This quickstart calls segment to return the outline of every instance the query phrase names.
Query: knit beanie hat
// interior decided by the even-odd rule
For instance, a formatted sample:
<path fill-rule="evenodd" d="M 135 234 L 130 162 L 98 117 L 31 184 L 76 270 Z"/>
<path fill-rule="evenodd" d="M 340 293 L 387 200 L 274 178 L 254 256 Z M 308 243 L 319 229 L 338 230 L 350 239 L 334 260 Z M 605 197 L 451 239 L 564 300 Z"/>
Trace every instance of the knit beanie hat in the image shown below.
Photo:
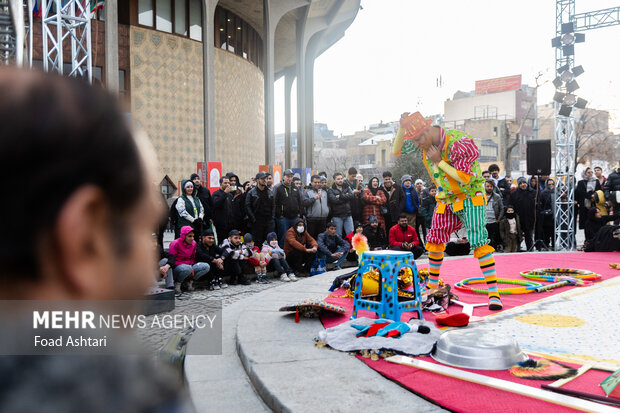
<path fill-rule="evenodd" d="M 527 183 L 527 179 L 524 177 L 519 177 L 517 181 L 518 186 L 519 185 L 523 182 Z"/>
<path fill-rule="evenodd" d="M 246 243 L 253 242 L 253 237 L 251 233 L 246 233 L 243 238 L 245 244 Z"/>
<path fill-rule="evenodd" d="M 412 181 L 412 179 L 411 175 L 406 174 L 401 177 L 401 183 L 403 183 L 408 180 L 411 181 Z"/>
<path fill-rule="evenodd" d="M 269 232 L 266 237 L 266 241 L 269 242 L 273 240 L 277 240 L 277 236 L 275 232 Z"/>

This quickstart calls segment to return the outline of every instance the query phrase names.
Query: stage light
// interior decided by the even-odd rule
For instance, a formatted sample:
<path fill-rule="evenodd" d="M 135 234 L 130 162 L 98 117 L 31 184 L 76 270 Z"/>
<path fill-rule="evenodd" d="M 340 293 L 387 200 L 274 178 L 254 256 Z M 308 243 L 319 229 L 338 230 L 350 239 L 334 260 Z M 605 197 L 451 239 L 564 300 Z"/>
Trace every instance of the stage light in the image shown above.
<path fill-rule="evenodd" d="M 576 80 L 572 80 L 572 81 L 566 84 L 566 89 L 570 94 L 579 88 L 578 82 L 577 84 Z"/>
<path fill-rule="evenodd" d="M 585 34 L 583 33 L 575 33 L 575 43 L 581 43 L 585 42 Z"/>
<path fill-rule="evenodd" d="M 568 70 L 564 72 L 560 75 L 561 81 L 568 83 L 574 79 L 574 76 L 572 72 Z"/>
<path fill-rule="evenodd" d="M 574 107 L 582 109 L 586 109 L 585 108 L 587 104 L 587 102 L 586 100 L 581 98 L 577 98 L 577 101 L 574 105 Z"/>
<path fill-rule="evenodd" d="M 569 45 L 573 45 L 575 42 L 575 35 L 572 33 L 568 33 L 561 36 L 561 43 L 566 46 Z"/>
<path fill-rule="evenodd" d="M 566 117 L 570 116 L 571 110 L 572 112 L 572 107 L 567 105 L 563 105 L 565 104 L 561 105 L 558 115 L 562 116 L 566 116 Z"/>
<path fill-rule="evenodd" d="M 574 55 L 574 46 L 572 45 L 568 46 L 563 46 L 562 48 L 563 56 L 570 56 Z"/>
<path fill-rule="evenodd" d="M 564 65 L 559 67 L 557 70 L 557 72 L 561 74 L 562 73 L 570 68 L 570 64 L 568 63 Z"/>
<path fill-rule="evenodd" d="M 576 102 L 577 98 L 576 95 L 572 94 L 566 94 L 566 96 L 564 98 L 564 104 L 573 106 Z"/>
<path fill-rule="evenodd" d="M 566 95 L 565 93 L 559 92 L 555 92 L 553 99 L 554 101 L 559 103 L 563 103 L 564 99 Z"/>
<path fill-rule="evenodd" d="M 574 67 L 572 70 L 573 75 L 576 77 L 584 73 L 584 71 L 585 71 L 581 65 Z"/>
<path fill-rule="evenodd" d="M 564 34 L 571 33 L 575 31 L 575 27 L 574 22 L 568 22 L 570 23 L 565 23 L 561 25 L 561 33 Z"/>
<path fill-rule="evenodd" d="M 554 47 L 558 48 L 562 46 L 561 37 L 559 36 L 552 39 L 552 47 Z"/>
<path fill-rule="evenodd" d="M 556 89 L 561 87 L 563 84 L 563 83 L 560 77 L 556 77 L 552 82 Z"/>

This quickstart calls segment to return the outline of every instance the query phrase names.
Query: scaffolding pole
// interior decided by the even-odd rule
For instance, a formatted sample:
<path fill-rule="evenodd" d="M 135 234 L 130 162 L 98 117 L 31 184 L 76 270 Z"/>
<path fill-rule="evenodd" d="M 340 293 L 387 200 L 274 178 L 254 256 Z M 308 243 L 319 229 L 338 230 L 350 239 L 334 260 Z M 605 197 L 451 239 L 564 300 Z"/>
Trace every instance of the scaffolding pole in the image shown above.
<path fill-rule="evenodd" d="M 90 7 L 90 1 L 66 0 L 43 0 L 41 5 L 42 9 L 43 61 L 44 71 L 53 71 L 70 76 L 85 78 L 92 84 L 91 28 Z M 70 68 L 66 74 L 64 68 L 63 46 L 67 39 L 70 43 L 71 58 L 70 63 Z"/>

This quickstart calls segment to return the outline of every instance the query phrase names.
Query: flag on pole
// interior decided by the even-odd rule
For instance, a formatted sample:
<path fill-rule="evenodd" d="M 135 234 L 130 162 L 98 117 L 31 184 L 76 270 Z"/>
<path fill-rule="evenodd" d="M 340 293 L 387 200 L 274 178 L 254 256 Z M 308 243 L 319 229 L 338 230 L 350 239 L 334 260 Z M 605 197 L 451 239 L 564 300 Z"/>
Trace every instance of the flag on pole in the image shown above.
<path fill-rule="evenodd" d="M 90 0 L 90 10 L 91 14 L 100 9 L 103 9 L 105 1 L 103 0 Z"/>

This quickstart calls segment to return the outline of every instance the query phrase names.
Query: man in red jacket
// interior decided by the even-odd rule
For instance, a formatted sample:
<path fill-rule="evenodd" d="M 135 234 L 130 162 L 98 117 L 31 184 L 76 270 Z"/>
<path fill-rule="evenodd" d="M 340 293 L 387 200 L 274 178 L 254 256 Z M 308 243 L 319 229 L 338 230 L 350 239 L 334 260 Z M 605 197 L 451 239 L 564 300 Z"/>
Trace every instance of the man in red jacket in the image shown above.
<path fill-rule="evenodd" d="M 408 224 L 408 220 L 406 214 L 399 214 L 398 224 L 392 227 L 389 232 L 389 248 L 392 250 L 412 252 L 415 260 L 425 252 L 424 248 L 420 246 L 420 242 L 414 228 Z"/>

